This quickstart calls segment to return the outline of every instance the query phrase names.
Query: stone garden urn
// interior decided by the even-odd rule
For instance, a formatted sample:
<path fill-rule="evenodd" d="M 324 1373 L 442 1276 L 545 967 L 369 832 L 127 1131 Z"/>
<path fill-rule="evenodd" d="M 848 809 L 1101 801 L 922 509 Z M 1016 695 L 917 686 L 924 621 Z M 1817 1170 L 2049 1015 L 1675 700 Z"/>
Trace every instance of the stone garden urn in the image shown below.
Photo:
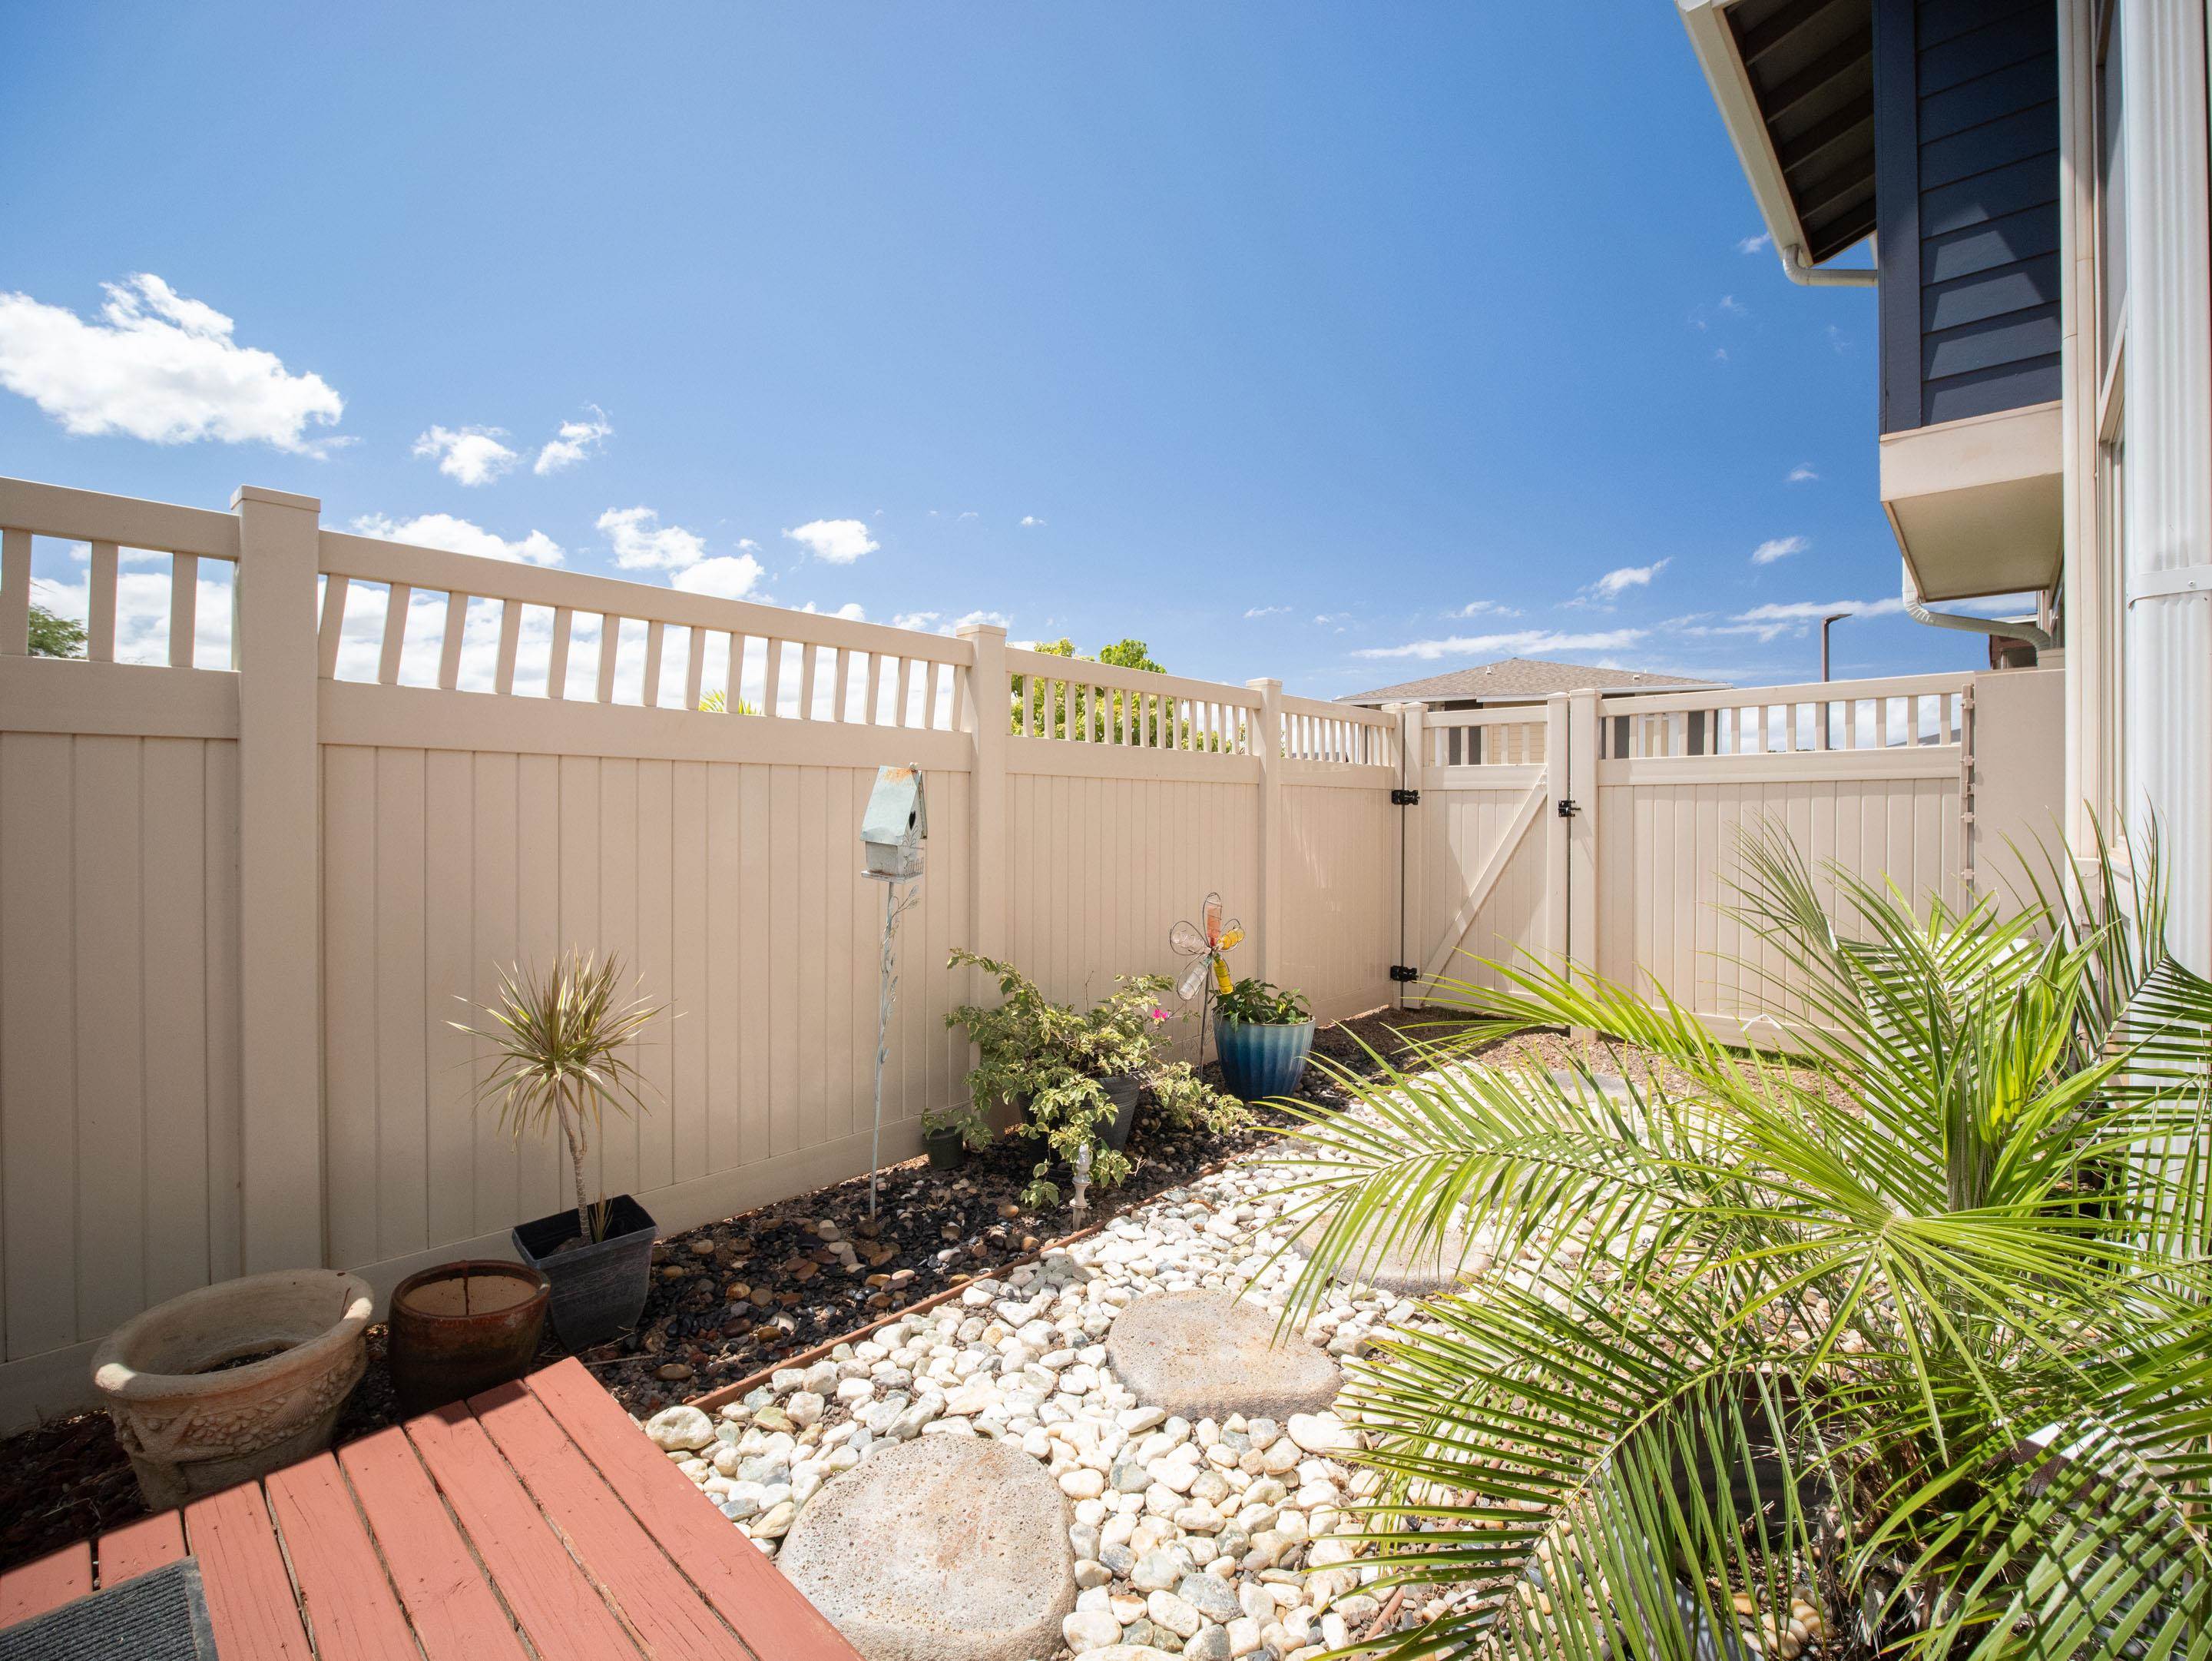
<path fill-rule="evenodd" d="M 365 1336 L 375 1299 L 368 1282 L 343 1270 L 285 1270 L 236 1279 L 183 1294 L 144 1311 L 115 1330 L 94 1353 L 93 1378 L 150 1509 L 160 1511 L 255 1477 L 319 1451 L 329 1442 L 341 1406 L 367 1367 Z"/>

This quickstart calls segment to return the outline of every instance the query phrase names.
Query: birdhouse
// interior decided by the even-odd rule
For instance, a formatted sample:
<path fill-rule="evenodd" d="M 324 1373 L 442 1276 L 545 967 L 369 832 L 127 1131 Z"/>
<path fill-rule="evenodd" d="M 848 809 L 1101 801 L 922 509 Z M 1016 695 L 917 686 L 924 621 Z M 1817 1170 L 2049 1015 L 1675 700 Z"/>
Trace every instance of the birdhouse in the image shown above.
<path fill-rule="evenodd" d="M 921 771 L 918 766 L 881 767 L 865 812 L 861 828 L 866 876 L 894 883 L 921 877 L 927 829 L 927 810 Z"/>

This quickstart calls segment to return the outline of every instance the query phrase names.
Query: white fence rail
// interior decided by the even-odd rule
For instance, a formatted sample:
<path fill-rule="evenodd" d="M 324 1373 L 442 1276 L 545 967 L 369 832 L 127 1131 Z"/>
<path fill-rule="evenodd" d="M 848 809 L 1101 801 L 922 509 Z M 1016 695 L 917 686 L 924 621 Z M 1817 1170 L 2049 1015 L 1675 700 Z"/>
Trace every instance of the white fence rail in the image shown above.
<path fill-rule="evenodd" d="M 1167 932 L 1218 889 L 1251 932 L 1233 967 L 1305 989 L 1325 1019 L 1389 1001 L 1396 964 L 1442 974 L 1520 951 L 1574 953 L 1620 975 L 1644 969 L 1720 1020 L 1788 1001 L 1775 974 L 1720 985 L 1701 949 L 1730 945 L 1709 922 L 1732 826 L 1774 812 L 1814 851 L 1949 896 L 1992 826 L 1970 823 L 1974 720 L 1967 677 L 1606 701 L 1579 693 L 1537 709 L 1377 712 L 1012 648 L 995 628 L 934 636 L 320 530 L 312 500 L 246 490 L 227 514 L 0 479 L 0 1427 L 82 1400 L 91 1343 L 149 1303 L 241 1272 L 314 1262 L 360 1269 L 382 1287 L 436 1259 L 504 1250 L 507 1227 L 562 1203 L 556 1151 L 511 1141 L 472 1098 L 485 1058 L 447 1019 L 495 990 L 495 965 L 577 946 L 617 952 L 678 1015 L 638 1056 L 660 1105 L 606 1135 L 592 1175 L 679 1229 L 865 1169 L 873 1043 L 876 892 L 857 875 L 856 823 L 878 764 L 921 764 L 932 800 L 928 878 L 907 926 L 902 997 L 886 1080 L 886 1153 L 915 1152 L 921 1112 L 961 1098 L 969 1056 L 942 1018 L 981 988 L 943 966 L 954 944 L 1014 959 L 1059 998 L 1095 999 L 1121 974 L 1176 969 Z M 27 657 L 35 544 L 44 551 L 88 630 L 88 661 Z"/>

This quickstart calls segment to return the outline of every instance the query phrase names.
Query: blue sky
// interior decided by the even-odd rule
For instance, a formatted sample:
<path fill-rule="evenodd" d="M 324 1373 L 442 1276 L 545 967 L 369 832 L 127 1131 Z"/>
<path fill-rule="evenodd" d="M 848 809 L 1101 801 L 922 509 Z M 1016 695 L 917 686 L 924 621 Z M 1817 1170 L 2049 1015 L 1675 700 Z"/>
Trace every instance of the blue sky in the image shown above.
<path fill-rule="evenodd" d="M 1016 639 L 1141 637 L 1176 672 L 1332 696 L 1518 651 L 1759 682 L 1816 674 L 1817 632 L 1789 613 L 1841 600 L 1894 604 L 1899 560 L 1876 502 L 1873 296 L 1791 287 L 1754 235 L 1760 227 L 1670 4 L 1495 6 L 11 7 L 0 21 L 0 473 L 220 508 L 240 482 L 319 496 L 325 521 L 884 620 L 1000 614 Z M 1887 614 L 1837 629 L 1839 674 L 1972 666 L 1983 648 Z"/>

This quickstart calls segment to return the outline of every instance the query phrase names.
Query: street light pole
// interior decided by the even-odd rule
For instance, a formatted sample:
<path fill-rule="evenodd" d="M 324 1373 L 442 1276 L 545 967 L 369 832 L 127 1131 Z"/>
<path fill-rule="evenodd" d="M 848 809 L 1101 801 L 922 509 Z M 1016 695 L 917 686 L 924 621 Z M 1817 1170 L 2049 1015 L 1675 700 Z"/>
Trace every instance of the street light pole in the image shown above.
<path fill-rule="evenodd" d="M 1820 622 L 1820 679 L 1824 684 L 1832 679 L 1830 631 L 1832 625 L 1853 615 L 1850 611 L 1826 615 Z M 1820 706 L 1818 748 L 1824 750 L 1831 747 L 1832 707 L 1824 702 Z"/>
<path fill-rule="evenodd" d="M 1820 644 L 1820 680 L 1825 683 L 1831 679 L 1831 658 L 1830 628 L 1836 622 L 1848 619 L 1854 613 L 1842 612 L 1825 616 L 1821 621 Z"/>

